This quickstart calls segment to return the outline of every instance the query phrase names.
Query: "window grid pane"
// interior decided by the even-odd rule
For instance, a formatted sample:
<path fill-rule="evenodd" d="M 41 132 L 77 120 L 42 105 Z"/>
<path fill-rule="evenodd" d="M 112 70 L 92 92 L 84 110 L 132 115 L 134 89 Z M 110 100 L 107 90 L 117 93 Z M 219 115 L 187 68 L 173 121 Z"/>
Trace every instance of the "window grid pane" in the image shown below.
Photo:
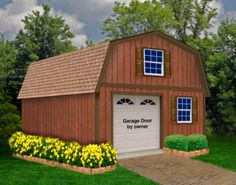
<path fill-rule="evenodd" d="M 192 119 L 191 117 L 192 107 L 192 100 L 191 98 L 183 97 L 178 97 L 177 100 L 177 122 L 180 123 L 191 123 Z"/>
<path fill-rule="evenodd" d="M 150 75 L 163 76 L 163 62 L 164 62 L 163 58 L 164 53 L 163 50 L 149 49 L 144 49 L 144 74 L 146 75 Z"/>

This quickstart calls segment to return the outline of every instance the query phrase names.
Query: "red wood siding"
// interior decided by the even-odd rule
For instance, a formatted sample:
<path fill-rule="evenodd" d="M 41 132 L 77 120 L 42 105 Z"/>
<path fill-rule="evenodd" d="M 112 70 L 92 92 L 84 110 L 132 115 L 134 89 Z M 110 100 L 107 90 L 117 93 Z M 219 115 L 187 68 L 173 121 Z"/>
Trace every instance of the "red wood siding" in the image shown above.
<path fill-rule="evenodd" d="M 100 89 L 100 96 L 99 137 L 99 142 L 112 141 L 113 136 L 112 133 L 113 128 L 112 125 L 112 94 L 119 93 L 129 94 L 129 93 L 156 95 L 161 96 L 161 130 L 162 144 L 165 137 L 171 134 L 182 134 L 187 135 L 197 133 L 203 133 L 204 119 L 204 100 L 205 96 L 203 90 L 196 63 L 196 59 L 193 53 L 181 47 L 158 36 L 152 35 L 148 36 L 124 40 L 113 44 L 108 60 L 104 75 L 102 79 L 102 86 Z M 161 77 L 139 76 L 136 75 L 135 67 L 136 63 L 135 55 L 136 47 L 140 47 L 155 48 L 167 50 L 171 52 L 171 77 Z M 198 101 L 198 122 L 193 124 L 179 124 L 171 122 L 170 111 L 171 96 L 186 96 L 197 97 Z"/>
<path fill-rule="evenodd" d="M 23 131 L 26 133 L 54 137 L 58 137 L 65 140 L 73 140 L 77 141 L 82 144 L 95 143 L 95 94 L 86 94 L 84 95 L 74 95 L 53 97 L 26 99 L 22 100 L 22 107 Z"/>
<path fill-rule="evenodd" d="M 112 99 L 112 95 L 116 93 L 132 94 L 143 95 L 155 95 L 161 97 L 161 113 L 160 111 L 161 119 L 161 134 L 162 140 L 161 138 L 162 144 L 165 137 L 172 134 L 182 134 L 186 135 L 198 133 L 203 133 L 204 131 L 203 124 L 204 126 L 204 111 L 203 107 L 204 99 L 205 98 L 202 92 L 192 92 L 188 91 L 180 92 L 182 91 L 164 90 L 147 89 L 141 88 L 132 88 L 102 87 L 100 91 L 100 103 L 101 103 L 99 123 L 99 142 L 109 141 L 113 142 L 113 129 L 112 124 L 113 120 L 112 109 L 113 111 Z M 184 96 L 197 97 L 198 103 L 198 122 L 190 124 L 179 124 L 171 122 L 170 112 L 171 96 Z"/>
<path fill-rule="evenodd" d="M 159 86 L 166 86 L 189 87 L 202 88 L 202 87 L 196 63 L 194 54 L 184 48 L 155 35 L 151 35 L 140 38 L 131 40 L 125 40 L 121 42 L 114 44 L 110 54 L 109 60 L 107 64 L 105 78 L 102 82 L 116 84 L 114 83 L 123 84 L 148 85 Z M 145 48 L 144 47 L 150 48 L 154 48 L 163 49 L 171 52 L 171 77 L 142 76 L 136 76 L 135 69 L 136 62 L 135 59 L 135 47 Z"/>

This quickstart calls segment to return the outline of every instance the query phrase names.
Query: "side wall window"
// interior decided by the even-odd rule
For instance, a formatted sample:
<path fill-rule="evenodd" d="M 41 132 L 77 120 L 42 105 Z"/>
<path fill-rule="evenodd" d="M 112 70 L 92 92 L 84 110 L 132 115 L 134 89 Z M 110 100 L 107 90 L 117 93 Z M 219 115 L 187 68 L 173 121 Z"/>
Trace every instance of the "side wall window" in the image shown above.
<path fill-rule="evenodd" d="M 190 97 L 177 97 L 177 123 L 192 123 L 192 98 Z"/>

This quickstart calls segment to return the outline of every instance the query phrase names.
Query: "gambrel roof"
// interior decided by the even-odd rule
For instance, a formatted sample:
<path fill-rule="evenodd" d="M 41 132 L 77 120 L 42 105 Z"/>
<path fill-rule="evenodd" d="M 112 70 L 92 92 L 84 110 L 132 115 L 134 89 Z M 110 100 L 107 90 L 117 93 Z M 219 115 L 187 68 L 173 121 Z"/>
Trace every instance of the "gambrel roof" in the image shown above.
<path fill-rule="evenodd" d="M 124 41 L 127 39 L 131 39 L 135 37 L 145 36 L 151 34 L 155 34 L 168 40 L 169 41 L 181 46 L 195 54 L 197 61 L 197 67 L 204 91 L 206 96 L 210 96 L 210 94 L 201 58 L 199 51 L 159 31 L 154 31 L 145 33 L 109 42 L 102 43 L 98 45 L 82 49 L 72 52 L 53 57 L 36 62 L 32 62 L 29 66 L 23 83 L 19 94 L 17 99 L 22 99 L 44 97 L 78 94 L 95 93 L 102 75 L 103 68 L 107 66 L 105 61 L 107 56 L 109 52 L 109 48 L 113 44 Z"/>
<path fill-rule="evenodd" d="M 98 45 L 76 51 L 64 54 L 36 62 L 32 62 L 29 66 L 22 86 L 18 98 L 20 99 L 41 97 L 45 97 L 63 95 L 79 94 L 86 93 L 93 93 L 97 85 L 100 74 L 105 58 L 109 44 L 109 41 Z"/>

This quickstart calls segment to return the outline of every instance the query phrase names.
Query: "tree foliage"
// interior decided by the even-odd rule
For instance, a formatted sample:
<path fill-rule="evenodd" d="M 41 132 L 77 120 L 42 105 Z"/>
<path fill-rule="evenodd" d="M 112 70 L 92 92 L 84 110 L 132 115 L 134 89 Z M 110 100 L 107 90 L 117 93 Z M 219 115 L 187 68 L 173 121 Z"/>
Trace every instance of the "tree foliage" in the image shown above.
<path fill-rule="evenodd" d="M 214 132 L 218 134 L 236 134 L 236 22 L 232 20 L 227 20 L 222 22 L 218 30 L 217 36 L 216 36 L 211 40 L 214 40 L 214 48 L 209 56 L 206 64 L 206 68 L 210 87 L 211 91 L 212 97 L 208 99 L 207 105 L 208 115 L 210 119 L 210 125 Z"/>
<path fill-rule="evenodd" d="M 24 24 L 24 29 L 20 30 L 16 38 L 16 48 L 18 51 L 18 57 L 26 61 L 32 61 L 44 59 L 70 51 L 75 50 L 75 48 L 72 44 L 70 39 L 74 37 L 73 33 L 70 31 L 70 27 L 66 24 L 64 19 L 56 15 L 54 16 L 50 15 L 50 6 L 46 4 L 42 6 L 44 11 L 41 15 L 39 11 L 32 11 L 32 13 L 27 15 L 22 21 Z"/>
<path fill-rule="evenodd" d="M 15 45 L 17 52 L 17 57 L 13 67 L 12 72 L 8 79 L 8 83 L 9 95 L 16 99 L 23 80 L 28 66 L 31 62 L 43 59 L 61 54 L 67 52 L 72 51 L 76 49 L 72 44 L 71 40 L 74 36 L 69 27 L 65 22 L 63 18 L 56 15 L 55 16 L 50 14 L 50 6 L 45 4 L 43 7 L 43 14 L 38 11 L 34 11 L 26 16 L 22 21 L 24 24 L 24 29 L 20 30 L 17 35 L 15 41 Z M 17 104 L 19 108 L 19 101 Z"/>
<path fill-rule="evenodd" d="M 0 94 L 0 138 L 7 138 L 16 131 L 21 129 L 21 119 L 20 114 L 16 106 L 8 102 L 7 103 L 6 97 L 5 99 L 1 93 Z"/>
<path fill-rule="evenodd" d="M 153 0 L 147 0 L 143 2 L 137 0 L 133 0 L 128 4 L 115 2 L 113 9 L 113 14 L 109 17 L 104 20 L 102 27 L 102 33 L 105 34 L 108 39 L 115 39 L 134 35 L 140 33 L 146 32 L 152 30 L 159 30 L 167 33 L 183 41 L 187 41 L 189 40 L 196 39 L 211 26 L 210 22 L 216 15 L 216 9 L 211 7 L 210 4 L 213 0 L 201 0 L 197 1 L 187 0 L 159 0 L 161 1 Z"/>
<path fill-rule="evenodd" d="M 193 39 L 198 39 L 200 35 L 205 33 L 209 31 L 207 29 L 211 27 L 211 20 L 217 15 L 216 10 L 216 8 L 211 8 L 210 3 L 214 0 L 200 0 L 196 1 L 188 0 L 161 0 L 161 3 L 165 6 L 170 8 L 173 13 L 173 19 L 176 20 L 176 24 L 173 25 L 174 37 L 178 39 L 186 42 Z"/>
<path fill-rule="evenodd" d="M 104 20 L 102 27 L 102 33 L 105 34 L 108 39 L 116 39 L 133 35 L 149 31 L 155 29 L 166 32 L 171 26 L 176 24 L 176 21 L 172 18 L 173 16 L 172 12 L 168 7 L 164 7 L 156 0 L 150 0 L 143 2 L 136 0 L 132 0 L 128 5 L 124 3 L 115 2 L 113 9 L 113 14 L 109 17 Z"/>
<path fill-rule="evenodd" d="M 7 94 L 7 90 L 6 86 L 7 86 L 6 82 L 9 75 L 10 75 L 12 66 L 16 59 L 16 53 L 13 42 L 6 41 L 2 35 L 0 37 L 0 54 L 1 52 L 0 59 L 0 93 L 3 93 L 1 94 L 5 95 Z"/>

